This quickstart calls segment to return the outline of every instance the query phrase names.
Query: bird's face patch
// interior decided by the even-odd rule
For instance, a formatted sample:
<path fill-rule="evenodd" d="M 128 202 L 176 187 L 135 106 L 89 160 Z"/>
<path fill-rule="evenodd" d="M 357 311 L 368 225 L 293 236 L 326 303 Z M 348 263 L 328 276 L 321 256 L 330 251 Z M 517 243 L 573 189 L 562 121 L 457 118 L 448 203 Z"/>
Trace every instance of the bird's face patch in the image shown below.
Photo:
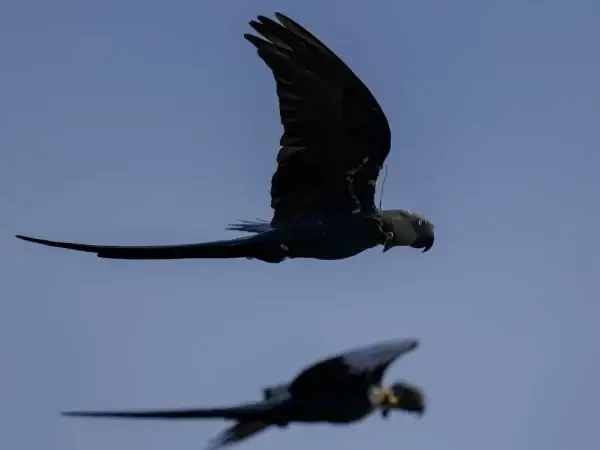
<path fill-rule="evenodd" d="M 372 386 L 369 390 L 369 399 L 371 403 L 374 407 L 385 409 L 393 408 L 399 403 L 399 399 L 392 389 L 379 386 Z"/>
<path fill-rule="evenodd" d="M 434 230 L 435 228 L 434 224 L 422 214 L 410 211 L 405 211 L 415 233 L 416 237 L 410 245 L 413 248 L 422 248 L 424 253 L 430 250 L 434 244 L 435 236 Z"/>
<path fill-rule="evenodd" d="M 376 386 L 371 387 L 369 391 L 369 400 L 374 407 L 380 409 L 383 417 L 387 417 L 391 410 L 402 410 L 408 412 L 414 413 L 420 416 L 424 413 L 425 409 L 424 396 L 421 390 L 415 386 L 405 382 L 398 382 L 387 388 Z"/>

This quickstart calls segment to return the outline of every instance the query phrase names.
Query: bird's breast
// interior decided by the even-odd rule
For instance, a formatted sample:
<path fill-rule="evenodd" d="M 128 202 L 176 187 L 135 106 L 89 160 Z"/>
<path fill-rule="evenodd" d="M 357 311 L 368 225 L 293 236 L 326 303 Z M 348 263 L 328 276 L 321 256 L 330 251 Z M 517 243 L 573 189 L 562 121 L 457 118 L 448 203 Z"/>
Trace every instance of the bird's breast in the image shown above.
<path fill-rule="evenodd" d="M 355 218 L 349 218 L 322 220 L 289 234 L 291 238 L 285 244 L 294 257 L 305 257 L 326 260 L 345 259 L 356 255 L 379 244 L 381 239 L 377 224 L 373 219 L 369 220 L 359 217 Z"/>
<path fill-rule="evenodd" d="M 362 419 L 371 413 L 373 409 L 371 404 L 364 393 L 332 392 L 320 394 L 304 396 L 301 398 L 294 399 L 295 421 L 302 422 L 324 422 L 341 424 L 354 422 Z"/>

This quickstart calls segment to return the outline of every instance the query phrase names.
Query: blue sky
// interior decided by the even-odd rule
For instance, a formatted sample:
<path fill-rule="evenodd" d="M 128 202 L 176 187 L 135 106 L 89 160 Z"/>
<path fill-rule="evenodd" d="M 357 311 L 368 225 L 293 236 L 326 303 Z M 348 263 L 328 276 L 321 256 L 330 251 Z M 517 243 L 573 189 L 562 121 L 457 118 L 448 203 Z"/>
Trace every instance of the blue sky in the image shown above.
<path fill-rule="evenodd" d="M 269 432 L 242 445 L 245 450 L 366 449 L 394 447 L 414 450 L 599 449 L 596 403 L 600 398 L 598 272 L 600 105 L 599 4 L 593 1 L 485 2 L 473 0 L 409 2 L 340 0 L 321 2 L 260 0 L 246 1 L 4 1 L 0 7 L 0 261 L 1 447 L 12 450 L 199 449 L 225 425 L 221 422 L 157 423 L 70 420 L 57 417 L 59 409 L 132 408 L 226 404 L 258 398 L 262 386 L 288 379 L 306 364 L 334 352 L 388 338 L 417 336 L 423 346 L 391 368 L 387 379 L 407 378 L 426 389 L 429 411 L 421 421 L 398 413 L 386 422 L 375 416 L 353 427 L 299 426 Z M 394 138 L 383 205 L 423 211 L 438 225 L 435 249 L 424 255 L 412 249 L 372 250 L 342 262 L 299 260 L 270 265 L 254 261 L 114 261 L 24 243 L 13 238 L 14 233 L 93 243 L 136 244 L 183 243 L 236 236 L 223 228 L 236 219 L 270 218 L 268 190 L 281 131 L 272 76 L 243 37 L 251 18 L 281 10 L 307 27 L 339 54 L 371 88 L 389 118 Z"/>

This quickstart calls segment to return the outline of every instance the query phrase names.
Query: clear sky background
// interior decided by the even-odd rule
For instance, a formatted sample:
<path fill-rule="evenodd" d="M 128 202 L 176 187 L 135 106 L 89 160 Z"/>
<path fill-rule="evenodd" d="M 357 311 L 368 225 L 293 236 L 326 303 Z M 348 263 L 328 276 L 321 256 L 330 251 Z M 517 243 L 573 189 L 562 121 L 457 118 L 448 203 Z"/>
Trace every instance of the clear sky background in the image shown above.
<path fill-rule="evenodd" d="M 599 356 L 598 299 L 600 123 L 600 3 L 594 0 L 532 2 L 523 0 L 335 1 L 79 1 L 3 0 L 0 9 L 0 448 L 7 450 L 167 450 L 197 450 L 224 427 L 223 422 L 118 422 L 59 418 L 59 410 L 201 406 L 259 399 L 262 386 L 286 380 L 307 364 L 335 352 L 389 338 L 418 337 L 422 347 L 393 366 L 386 379 L 407 378 L 427 390 L 429 412 L 420 420 L 397 413 L 387 422 L 375 416 L 351 427 L 301 426 L 271 431 L 240 445 L 246 450 L 367 449 L 455 450 L 598 450 Z M 414 249 L 374 250 L 336 263 L 297 259 L 273 266 L 256 261 L 110 261 L 90 255 L 27 244 L 12 237 L 15 233 L 92 243 L 123 244 L 184 243 L 237 236 L 223 228 L 236 219 L 270 218 L 269 185 L 281 130 L 272 75 L 242 36 L 252 18 L 276 11 L 291 15 L 338 53 L 371 88 L 389 118 L 394 136 L 383 206 L 411 208 L 426 213 L 437 225 L 436 245 L 424 256 Z"/>

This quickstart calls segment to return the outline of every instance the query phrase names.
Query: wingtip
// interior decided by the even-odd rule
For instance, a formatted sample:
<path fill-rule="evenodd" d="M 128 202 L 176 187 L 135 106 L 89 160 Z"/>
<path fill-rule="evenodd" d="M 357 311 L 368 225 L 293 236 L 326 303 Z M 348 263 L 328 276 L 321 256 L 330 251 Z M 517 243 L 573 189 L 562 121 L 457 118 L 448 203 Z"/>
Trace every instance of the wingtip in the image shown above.
<path fill-rule="evenodd" d="M 408 341 L 410 345 L 411 350 L 416 350 L 420 346 L 420 342 L 418 339 L 414 338 L 409 338 Z"/>
<path fill-rule="evenodd" d="M 280 12 L 275 12 L 274 15 L 279 21 L 282 21 L 282 19 L 284 20 L 289 19 L 286 15 Z"/>
<path fill-rule="evenodd" d="M 248 33 L 246 33 L 242 36 L 254 46 L 256 50 L 258 50 L 267 42 L 255 35 Z"/>

